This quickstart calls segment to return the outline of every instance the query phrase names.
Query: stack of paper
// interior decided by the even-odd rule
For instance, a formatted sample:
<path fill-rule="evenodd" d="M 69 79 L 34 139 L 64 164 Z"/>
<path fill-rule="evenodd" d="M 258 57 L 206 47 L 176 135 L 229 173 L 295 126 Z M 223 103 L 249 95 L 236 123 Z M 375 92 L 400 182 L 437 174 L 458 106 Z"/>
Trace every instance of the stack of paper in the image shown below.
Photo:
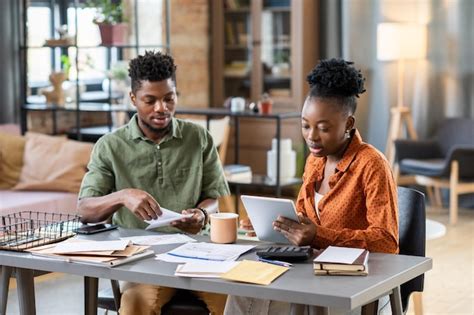
<path fill-rule="evenodd" d="M 55 244 L 50 244 L 30 249 L 29 251 L 33 254 L 64 260 L 72 262 L 76 261 L 96 265 L 103 265 L 113 267 L 132 261 L 153 255 L 153 251 L 148 249 L 150 246 L 140 246 L 132 245 L 128 240 L 106 241 L 92 241 L 75 239 L 71 239 Z"/>
<path fill-rule="evenodd" d="M 369 253 L 367 250 L 354 248 L 341 247 L 329 246 L 328 248 L 318 254 L 313 261 L 314 273 L 317 275 L 368 275 L 368 259 Z"/>
<path fill-rule="evenodd" d="M 200 242 L 195 243 L 188 243 L 178 247 L 166 253 L 157 255 L 156 259 L 169 262 L 189 262 L 202 260 L 207 261 L 235 261 L 239 256 L 255 247 L 255 245 L 243 245 L 223 244 L 219 244 Z"/>
<path fill-rule="evenodd" d="M 219 278 L 220 278 L 222 274 L 226 273 L 238 264 L 238 262 L 232 261 L 198 261 L 194 262 L 189 262 L 185 264 L 178 265 L 175 274 L 176 276 L 189 277 Z"/>

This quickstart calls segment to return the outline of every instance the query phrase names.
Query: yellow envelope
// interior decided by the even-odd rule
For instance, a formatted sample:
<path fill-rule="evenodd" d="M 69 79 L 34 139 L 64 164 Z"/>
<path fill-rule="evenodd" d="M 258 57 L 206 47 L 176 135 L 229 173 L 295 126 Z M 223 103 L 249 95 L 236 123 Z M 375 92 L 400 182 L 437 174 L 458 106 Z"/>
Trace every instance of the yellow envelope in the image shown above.
<path fill-rule="evenodd" d="M 221 274 L 221 278 L 228 280 L 267 285 L 274 281 L 277 278 L 289 269 L 288 267 L 279 266 L 267 263 L 255 261 L 244 260 L 238 264 L 233 268 L 227 272 L 222 275 Z"/>

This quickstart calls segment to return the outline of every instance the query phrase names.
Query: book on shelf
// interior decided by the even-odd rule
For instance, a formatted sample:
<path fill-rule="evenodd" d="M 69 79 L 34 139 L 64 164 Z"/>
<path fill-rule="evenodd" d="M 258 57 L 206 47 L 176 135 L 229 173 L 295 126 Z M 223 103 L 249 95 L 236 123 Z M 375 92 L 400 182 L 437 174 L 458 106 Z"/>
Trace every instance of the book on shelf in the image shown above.
<path fill-rule="evenodd" d="M 252 181 L 252 172 L 250 166 L 237 164 L 233 164 L 229 165 L 225 165 L 224 168 L 224 172 L 225 176 L 228 181 L 236 182 L 249 183 Z"/>
<path fill-rule="evenodd" d="M 291 97 L 291 90 L 288 88 L 271 88 L 273 89 L 269 89 L 268 92 L 272 97 Z"/>
<path fill-rule="evenodd" d="M 235 60 L 230 63 L 225 65 L 224 70 L 224 74 L 228 76 L 238 76 L 243 77 L 248 75 L 249 71 L 249 66 L 247 61 L 246 61 Z"/>
<path fill-rule="evenodd" d="M 368 262 L 369 252 L 364 249 L 330 246 L 327 248 L 319 252 L 313 261 L 313 266 L 315 275 L 368 275 Z"/>
<path fill-rule="evenodd" d="M 229 45 L 233 45 L 237 44 L 237 39 L 234 30 L 233 23 L 230 21 L 226 21 L 225 24 L 226 40 L 226 44 Z"/>
<path fill-rule="evenodd" d="M 226 0 L 225 2 L 226 8 L 231 9 L 237 9 L 239 7 L 239 3 L 238 0 Z"/>

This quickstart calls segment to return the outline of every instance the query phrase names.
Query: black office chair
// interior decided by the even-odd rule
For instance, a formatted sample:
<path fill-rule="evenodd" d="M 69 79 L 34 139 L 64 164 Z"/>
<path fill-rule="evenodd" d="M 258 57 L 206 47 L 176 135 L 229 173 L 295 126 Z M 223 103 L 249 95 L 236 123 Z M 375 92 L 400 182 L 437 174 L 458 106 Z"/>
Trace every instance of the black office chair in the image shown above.
<path fill-rule="evenodd" d="M 178 290 L 174 297 L 166 304 L 162 307 L 161 314 L 164 315 L 179 315 L 183 314 L 190 315 L 208 315 L 209 313 L 205 303 L 193 295 L 187 290 Z M 120 303 L 121 294 L 118 280 L 111 280 L 111 288 L 109 288 L 99 291 L 98 296 L 98 307 L 106 310 L 106 315 L 109 310 L 119 313 Z"/>
<path fill-rule="evenodd" d="M 421 256 L 425 256 L 426 233 L 425 202 L 425 197 L 423 193 L 413 189 L 402 187 L 398 187 L 399 226 L 399 253 L 403 255 Z M 401 285 L 400 291 L 403 313 L 407 311 L 409 298 L 413 292 L 422 292 L 424 287 L 424 275 L 421 275 L 416 278 L 409 281 Z"/>

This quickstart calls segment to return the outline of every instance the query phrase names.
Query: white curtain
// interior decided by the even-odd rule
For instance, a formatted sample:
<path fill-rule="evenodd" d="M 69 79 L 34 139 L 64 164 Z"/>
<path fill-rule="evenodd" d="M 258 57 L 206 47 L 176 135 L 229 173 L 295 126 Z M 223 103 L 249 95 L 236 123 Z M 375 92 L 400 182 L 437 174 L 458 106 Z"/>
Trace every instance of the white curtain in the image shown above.
<path fill-rule="evenodd" d="M 427 58 L 405 62 L 404 89 L 404 104 L 411 107 L 416 129 L 421 139 L 431 136 L 444 117 L 474 117 L 474 0 L 426 0 L 420 1 L 378 0 L 342 0 L 343 57 L 355 62 L 357 67 L 362 69 L 367 79 L 367 93 L 360 98 L 357 114 L 358 127 L 367 141 L 383 151 L 388 131 L 390 107 L 396 105 L 397 91 L 397 62 L 384 62 L 377 60 L 376 43 L 377 24 L 384 22 L 393 22 L 416 23 L 426 25 L 428 33 Z"/>

